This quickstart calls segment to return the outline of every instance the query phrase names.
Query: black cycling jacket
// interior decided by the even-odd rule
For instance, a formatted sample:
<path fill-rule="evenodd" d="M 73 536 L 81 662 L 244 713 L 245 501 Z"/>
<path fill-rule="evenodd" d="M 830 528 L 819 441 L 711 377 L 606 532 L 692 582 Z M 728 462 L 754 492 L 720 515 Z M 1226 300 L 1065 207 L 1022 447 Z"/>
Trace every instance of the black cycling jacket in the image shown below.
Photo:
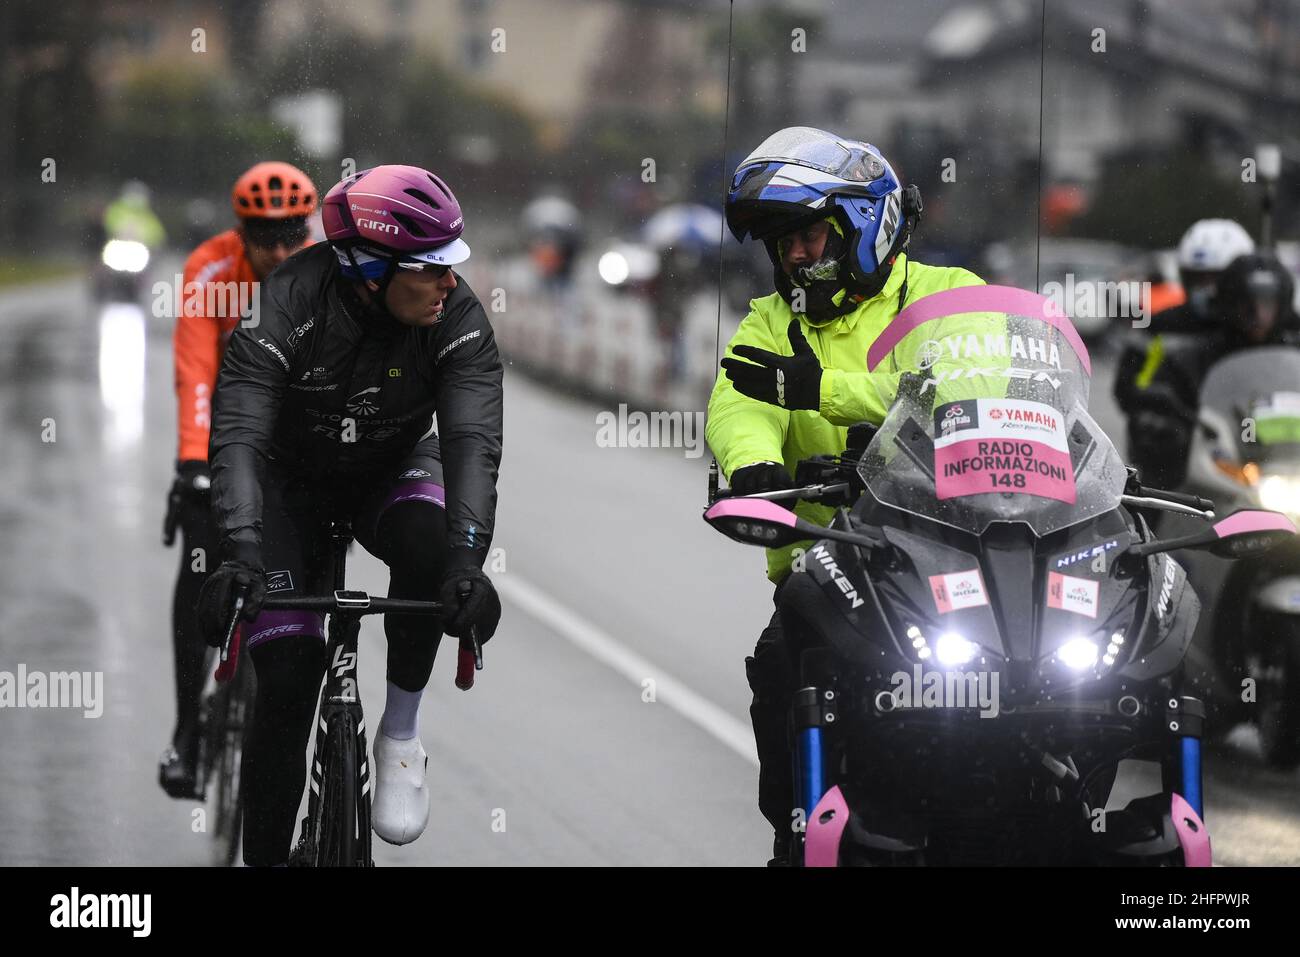
<path fill-rule="evenodd" d="M 234 330 L 224 357 L 214 398 L 209 456 L 212 467 L 213 504 L 219 525 L 223 557 L 260 562 L 262 491 L 269 461 L 298 479 L 348 486 L 400 463 L 421 438 L 431 433 L 436 411 L 444 478 L 449 539 L 456 559 L 481 565 L 491 542 L 497 496 L 496 485 L 502 449 L 502 366 L 490 325 L 478 298 L 461 278 L 445 300 L 443 318 L 429 327 L 409 327 L 363 306 L 340 273 L 333 249 L 323 242 L 293 255 L 260 284 L 256 325 L 247 320 Z"/>

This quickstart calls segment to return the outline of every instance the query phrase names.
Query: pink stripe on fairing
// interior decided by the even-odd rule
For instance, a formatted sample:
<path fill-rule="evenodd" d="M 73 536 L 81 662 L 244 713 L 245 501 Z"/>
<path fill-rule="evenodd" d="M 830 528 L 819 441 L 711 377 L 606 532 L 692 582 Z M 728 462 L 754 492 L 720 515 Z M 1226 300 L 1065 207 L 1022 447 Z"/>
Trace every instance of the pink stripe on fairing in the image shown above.
<path fill-rule="evenodd" d="M 1242 510 L 1216 523 L 1213 527 L 1216 534 L 1222 538 L 1233 534 L 1256 531 L 1279 530 L 1296 533 L 1297 529 L 1294 523 L 1286 516 L 1280 513 L 1264 510 Z"/>
<path fill-rule="evenodd" d="M 1204 823 L 1182 796 L 1175 792 L 1172 796 L 1171 805 L 1171 818 L 1184 854 L 1184 867 L 1212 867 L 1210 837 Z"/>
<path fill-rule="evenodd" d="M 824 795 L 806 822 L 804 861 L 806 867 L 838 867 L 841 838 L 849 820 L 849 807 L 839 787 L 835 785 Z M 829 813 L 829 818 L 824 824 L 821 818 Z"/>
<path fill-rule="evenodd" d="M 324 638 L 323 617 L 318 613 L 302 611 L 274 610 L 259 613 L 251 624 L 245 623 L 242 626 L 247 637 L 247 647 L 251 649 L 266 641 L 285 636 Z"/>
<path fill-rule="evenodd" d="M 441 507 L 445 507 L 445 491 L 443 486 L 424 480 L 408 480 L 396 483 L 384 501 L 379 510 L 380 516 L 388 508 L 400 502 L 413 501 L 426 501 Z"/>
<path fill-rule="evenodd" d="M 998 312 L 1040 319 L 1058 329 L 1073 349 L 1085 370 L 1091 375 L 1090 357 L 1084 344 L 1069 319 L 1052 299 L 1024 289 L 993 285 L 973 285 L 936 292 L 914 302 L 897 315 L 870 346 L 868 353 L 868 371 L 872 371 L 898 344 L 909 333 L 926 322 L 946 316 L 978 312 Z"/>
<path fill-rule="evenodd" d="M 721 518 L 736 517 L 773 522 L 791 527 L 795 526 L 796 516 L 790 511 L 771 501 L 761 499 L 729 498 L 716 503 L 705 512 L 705 519 L 710 521 Z"/>

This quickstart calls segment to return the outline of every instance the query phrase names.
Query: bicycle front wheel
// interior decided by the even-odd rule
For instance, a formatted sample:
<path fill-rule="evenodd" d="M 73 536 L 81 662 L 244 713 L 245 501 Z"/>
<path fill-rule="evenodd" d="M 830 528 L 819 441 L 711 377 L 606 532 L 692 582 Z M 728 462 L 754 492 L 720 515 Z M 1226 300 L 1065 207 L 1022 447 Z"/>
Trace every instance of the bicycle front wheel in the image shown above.
<path fill-rule="evenodd" d="M 238 856 L 242 831 L 242 806 L 241 775 L 244 746 L 247 734 L 252 722 L 252 711 L 255 691 L 250 667 L 246 663 L 238 672 L 223 697 L 224 713 L 219 724 L 220 730 L 214 814 L 216 819 L 214 861 L 219 866 L 233 866 Z"/>
<path fill-rule="evenodd" d="M 321 791 L 316 824 L 316 867 L 344 867 L 357 866 L 358 826 L 357 804 L 358 782 L 357 736 L 351 715 L 344 710 L 330 718 L 321 770 Z"/>

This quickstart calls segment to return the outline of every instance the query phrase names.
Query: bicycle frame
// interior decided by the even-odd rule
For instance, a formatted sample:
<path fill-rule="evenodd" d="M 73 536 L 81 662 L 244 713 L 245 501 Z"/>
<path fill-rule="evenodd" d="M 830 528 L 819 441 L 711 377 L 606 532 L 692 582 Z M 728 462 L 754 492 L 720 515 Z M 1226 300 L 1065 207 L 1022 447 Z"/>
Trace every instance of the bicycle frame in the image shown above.
<path fill-rule="evenodd" d="M 313 853 L 319 839 L 320 805 L 324 783 L 322 776 L 331 726 L 338 722 L 355 736 L 358 760 L 354 793 L 357 804 L 351 822 L 342 822 L 340 861 L 372 867 L 370 813 L 371 787 L 364 717 L 360 701 L 356 670 L 360 615 L 336 611 L 328 616 L 327 665 L 320 700 L 318 726 L 310 772 L 308 806 L 301 839 Z M 338 522 L 331 526 L 332 570 L 335 599 L 339 606 L 354 606 L 360 611 L 370 606 L 369 598 L 363 593 L 350 593 L 345 590 L 346 553 L 352 538 L 350 523 Z"/>
<path fill-rule="evenodd" d="M 373 866 L 371 828 L 371 782 L 364 720 L 357 679 L 358 640 L 361 617 L 370 614 L 404 614 L 441 615 L 442 607 L 438 602 L 373 597 L 362 591 L 345 590 L 346 554 L 353 537 L 350 522 L 340 520 L 330 523 L 333 597 L 270 597 L 262 603 L 263 610 L 293 610 L 322 612 L 329 616 L 326 651 L 327 666 L 321 691 L 319 713 L 309 780 L 308 808 L 291 861 L 316 863 L 324 828 L 340 825 L 338 863 L 344 866 Z M 459 651 L 456 685 L 466 691 L 473 685 L 474 672 L 482 668 L 481 648 L 473 627 Z M 352 781 L 344 784 L 339 807 L 323 808 L 333 762 L 341 760 Z M 335 738 L 353 742 L 353 749 L 334 747 Z M 355 767 L 348 772 L 349 756 L 355 757 Z"/>

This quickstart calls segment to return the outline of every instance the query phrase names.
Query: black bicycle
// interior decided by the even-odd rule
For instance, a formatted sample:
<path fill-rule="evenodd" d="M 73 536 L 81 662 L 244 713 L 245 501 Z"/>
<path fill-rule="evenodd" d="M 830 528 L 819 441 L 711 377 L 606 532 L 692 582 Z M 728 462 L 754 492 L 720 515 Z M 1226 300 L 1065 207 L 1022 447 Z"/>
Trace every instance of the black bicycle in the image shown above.
<path fill-rule="evenodd" d="M 201 698 L 198 765 L 199 773 L 195 795 L 205 801 L 213 799 L 210 814 L 213 838 L 213 863 L 219 866 L 232 866 L 236 861 L 240 846 L 242 819 L 242 800 L 240 784 L 243 750 L 247 731 L 251 727 L 255 685 L 252 666 L 246 665 L 235 669 L 233 682 L 219 667 L 215 673 L 210 673 Z M 215 787 L 209 795 L 209 784 Z"/>
<path fill-rule="evenodd" d="M 196 774 L 192 796 L 204 802 L 213 801 L 208 815 L 214 841 L 212 849 L 213 863 L 218 866 L 233 866 L 239 853 L 242 827 L 242 801 L 240 783 L 243 750 L 247 731 L 251 726 L 256 685 L 251 665 L 239 666 L 238 655 L 225 648 L 216 671 L 210 671 L 211 655 L 205 652 L 204 669 L 207 676 L 200 698 Z M 170 492 L 164 521 L 163 544 L 169 548 L 174 544 L 185 507 L 185 492 L 177 482 Z M 199 501 L 205 510 L 209 503 L 205 494 Z"/>
<path fill-rule="evenodd" d="M 444 606 L 439 602 L 373 597 L 363 591 L 344 589 L 346 554 L 353 537 L 350 523 L 342 519 L 330 523 L 334 591 L 331 597 L 268 597 L 261 609 L 319 612 L 328 615 L 327 666 L 320 701 L 306 817 L 302 821 L 299 839 L 290 856 L 290 866 L 372 866 L 371 789 L 364 721 L 356 678 L 360 619 L 365 615 L 394 613 L 441 616 Z M 481 646 L 472 627 L 469 636 L 461 641 L 455 685 L 468 691 L 474 684 L 474 672 L 483 668 Z M 239 597 L 221 649 L 224 663 L 234 639 L 244 598 Z"/>

